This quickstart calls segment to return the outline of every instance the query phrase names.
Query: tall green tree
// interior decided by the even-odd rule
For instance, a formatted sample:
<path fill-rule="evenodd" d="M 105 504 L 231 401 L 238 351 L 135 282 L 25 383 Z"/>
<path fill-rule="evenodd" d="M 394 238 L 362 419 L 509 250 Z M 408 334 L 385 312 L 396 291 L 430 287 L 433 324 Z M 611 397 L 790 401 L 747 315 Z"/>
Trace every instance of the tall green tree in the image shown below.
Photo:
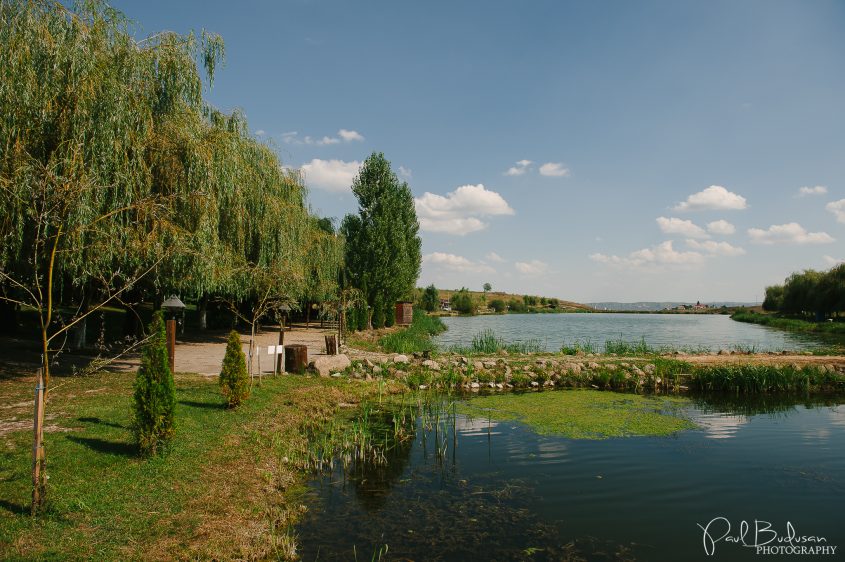
<path fill-rule="evenodd" d="M 341 225 L 341 232 L 345 239 L 345 261 L 349 280 L 353 286 L 362 290 L 369 306 L 373 307 L 372 321 L 373 327 L 381 328 L 386 314 L 393 314 L 393 305 L 396 301 L 410 296 L 416 284 L 421 264 L 421 242 L 418 235 L 419 227 L 412 194 L 407 182 L 400 182 L 383 153 L 373 153 L 364 162 L 353 182 L 352 189 L 358 200 L 359 208 L 357 214 L 346 216 Z"/>

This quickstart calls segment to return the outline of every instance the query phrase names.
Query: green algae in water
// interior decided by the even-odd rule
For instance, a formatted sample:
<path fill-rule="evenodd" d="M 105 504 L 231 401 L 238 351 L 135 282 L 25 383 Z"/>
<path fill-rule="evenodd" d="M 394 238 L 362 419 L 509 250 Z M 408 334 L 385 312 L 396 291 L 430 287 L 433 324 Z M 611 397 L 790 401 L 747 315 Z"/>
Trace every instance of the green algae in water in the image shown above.
<path fill-rule="evenodd" d="M 475 417 L 488 417 L 498 420 L 517 420 L 527 425 L 540 434 L 557 435 L 575 439 L 603 439 L 613 437 L 640 436 L 666 436 L 683 430 L 695 428 L 695 424 L 680 415 L 680 410 L 691 402 L 685 398 L 641 395 L 589 390 L 564 390 L 519 394 L 504 394 L 476 397 L 461 406 L 460 413 Z"/>

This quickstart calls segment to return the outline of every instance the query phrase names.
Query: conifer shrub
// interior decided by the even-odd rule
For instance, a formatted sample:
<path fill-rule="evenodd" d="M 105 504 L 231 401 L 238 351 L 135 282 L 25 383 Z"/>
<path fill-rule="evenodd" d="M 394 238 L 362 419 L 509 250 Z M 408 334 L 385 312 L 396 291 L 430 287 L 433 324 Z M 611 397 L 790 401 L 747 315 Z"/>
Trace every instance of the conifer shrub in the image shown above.
<path fill-rule="evenodd" d="M 246 365 L 245 356 L 241 346 L 240 335 L 234 330 L 229 333 L 227 346 L 219 378 L 221 391 L 230 408 L 236 407 L 249 397 L 250 390 L 250 381 Z"/>
<path fill-rule="evenodd" d="M 174 414 L 176 401 L 173 374 L 169 366 L 164 319 L 160 310 L 154 314 L 150 327 L 150 338 L 142 350 L 141 365 L 136 376 L 134 387 L 134 407 L 132 427 L 136 442 L 142 455 L 151 456 L 163 452 L 175 433 Z"/>

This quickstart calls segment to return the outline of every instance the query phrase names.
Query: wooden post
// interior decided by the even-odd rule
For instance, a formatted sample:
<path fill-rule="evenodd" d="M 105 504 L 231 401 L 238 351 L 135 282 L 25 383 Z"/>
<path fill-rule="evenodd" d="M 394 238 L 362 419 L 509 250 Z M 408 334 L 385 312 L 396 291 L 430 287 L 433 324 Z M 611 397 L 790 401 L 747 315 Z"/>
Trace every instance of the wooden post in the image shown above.
<path fill-rule="evenodd" d="M 284 345 L 285 367 L 285 371 L 289 372 L 303 374 L 308 363 L 308 350 L 306 345 L 298 344 Z"/>
<path fill-rule="evenodd" d="M 281 373 L 284 372 L 284 368 L 282 354 L 278 350 L 284 348 L 284 320 L 282 320 L 279 332 L 278 345 L 276 353 L 277 357 L 276 362 L 276 370 Z"/>
<path fill-rule="evenodd" d="M 175 347 L 176 325 L 175 319 L 168 319 L 166 322 L 166 334 L 169 365 L 171 372 L 175 372 Z"/>
<path fill-rule="evenodd" d="M 43 441 L 43 430 L 45 389 L 44 372 L 43 368 L 39 368 L 36 373 L 35 399 L 34 410 L 34 436 L 32 473 L 33 483 L 31 511 L 34 516 L 44 502 L 46 490 L 45 457 Z"/>

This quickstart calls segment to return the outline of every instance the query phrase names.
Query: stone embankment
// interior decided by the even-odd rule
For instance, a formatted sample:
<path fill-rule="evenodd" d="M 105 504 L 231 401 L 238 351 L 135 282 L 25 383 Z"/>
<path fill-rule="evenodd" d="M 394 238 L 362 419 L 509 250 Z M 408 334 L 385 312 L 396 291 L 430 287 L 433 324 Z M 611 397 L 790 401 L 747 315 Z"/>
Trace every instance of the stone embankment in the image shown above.
<path fill-rule="evenodd" d="M 627 357 L 587 354 L 569 356 L 565 355 L 537 354 L 472 357 L 445 355 L 434 358 L 427 354 L 399 355 L 367 353 L 363 357 L 350 350 L 354 359 L 344 374 L 354 379 L 389 377 L 406 381 L 412 387 L 426 388 L 433 385 L 472 390 L 487 388 L 492 389 L 557 387 L 585 387 L 643 391 L 733 388 L 764 391 L 805 388 L 815 390 L 845 390 L 845 357 L 785 354 L 718 354 L 696 355 L 667 354 L 660 356 Z"/>

